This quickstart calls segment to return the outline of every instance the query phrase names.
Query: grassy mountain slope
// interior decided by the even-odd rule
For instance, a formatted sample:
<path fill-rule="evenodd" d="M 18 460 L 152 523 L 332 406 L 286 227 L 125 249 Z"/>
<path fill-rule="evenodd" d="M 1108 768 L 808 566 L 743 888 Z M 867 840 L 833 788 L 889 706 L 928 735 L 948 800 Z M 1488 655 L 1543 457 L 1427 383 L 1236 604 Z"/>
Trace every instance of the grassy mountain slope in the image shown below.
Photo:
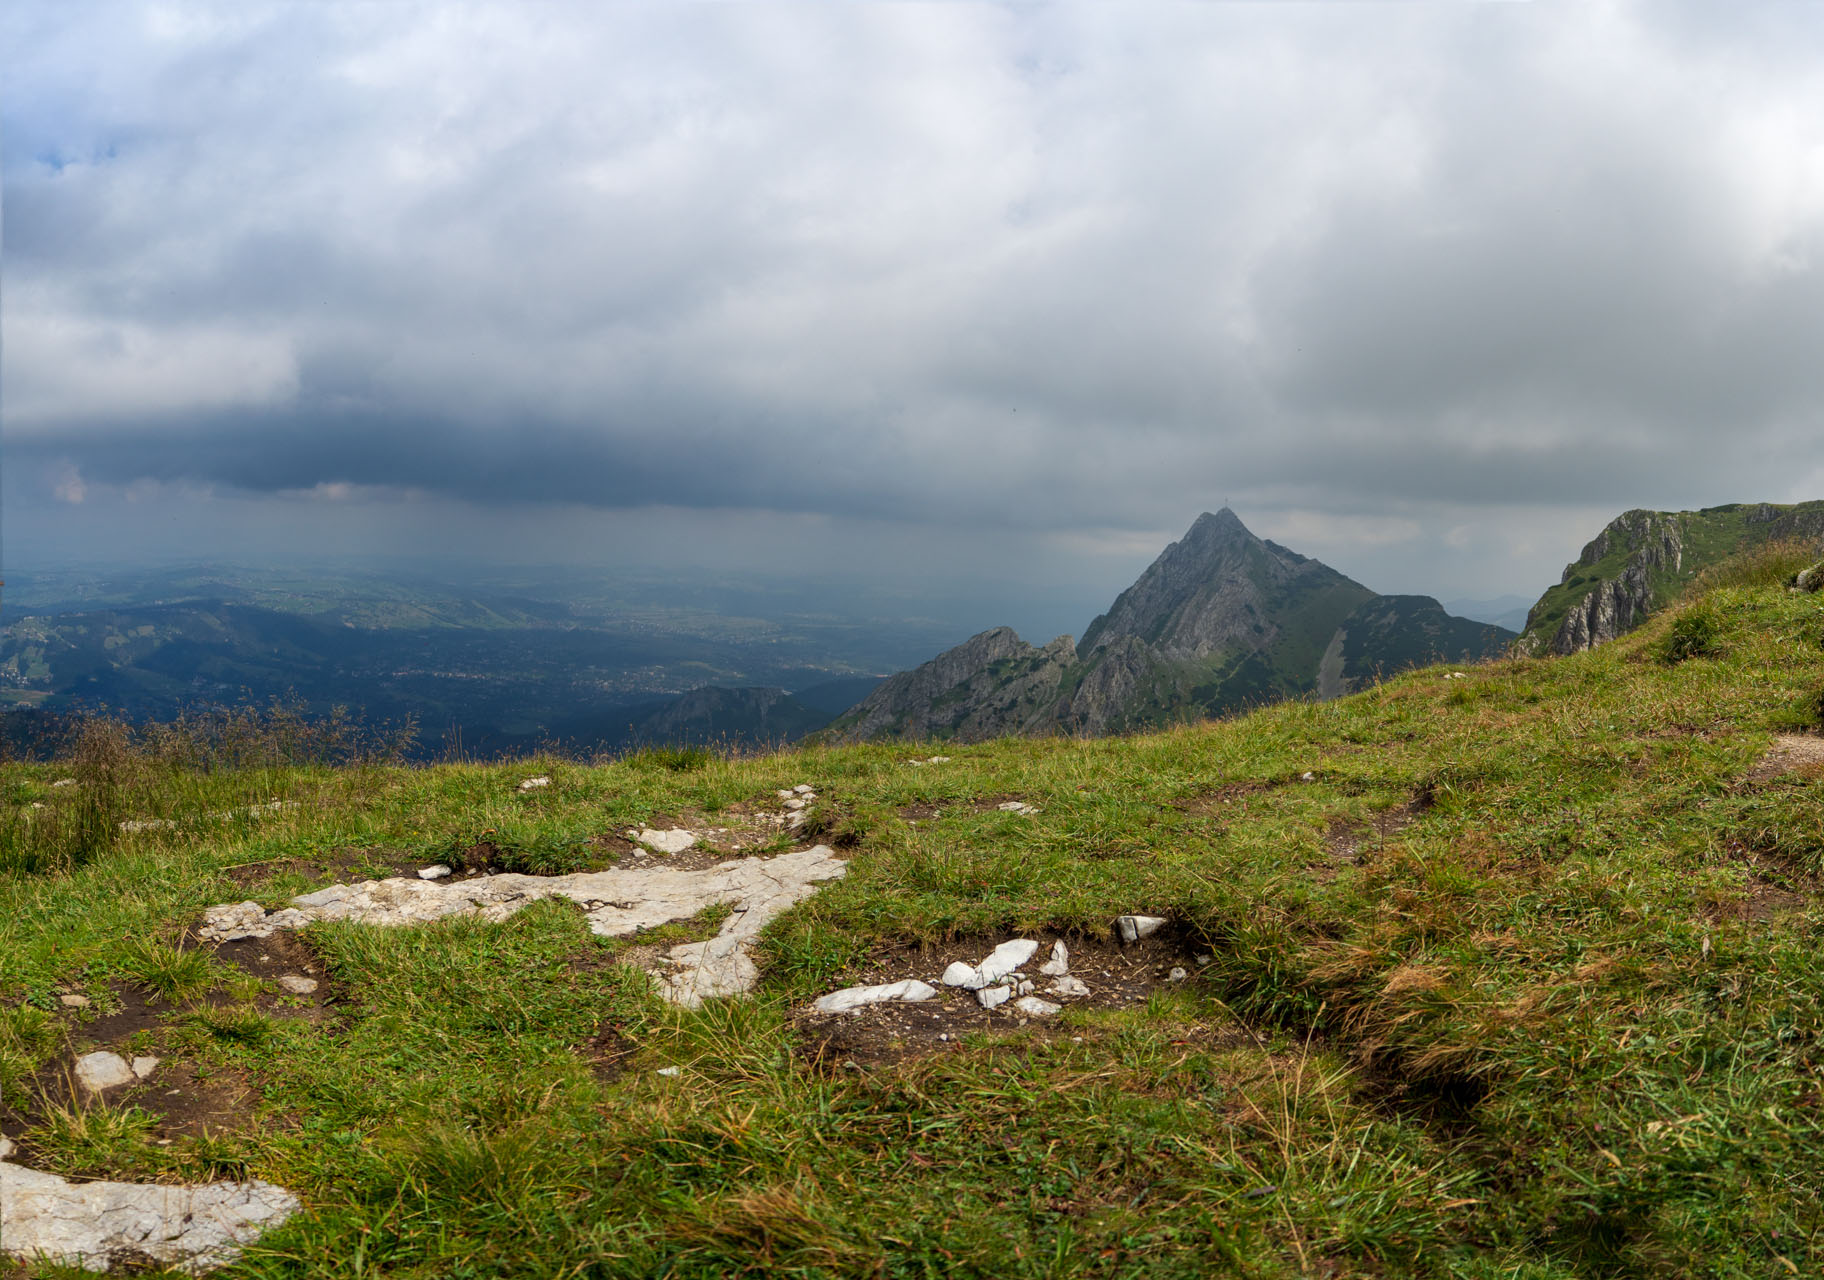
<path fill-rule="evenodd" d="M 194 774 L 98 750 L 78 766 L 85 786 L 50 788 L 59 768 L 5 766 L 0 850 L 0 1124 L 36 1164 L 86 1176 L 261 1176 L 298 1190 L 309 1207 L 226 1274 L 254 1276 L 1521 1276 L 1774 1276 L 1824 1271 L 1824 963 L 1824 769 L 1766 766 L 1776 734 L 1818 732 L 1824 677 L 1824 607 L 1760 571 L 1590 653 L 1414 671 L 1349 697 L 1132 738 L 1006 740 L 950 749 L 949 763 L 907 767 L 918 745 L 847 746 L 733 760 L 652 754 L 605 766 L 279 768 Z M 769 929 L 761 995 L 688 1012 L 657 1003 L 617 957 L 714 921 L 627 941 L 591 938 L 574 909 L 548 901 L 496 925 L 469 920 L 395 931 L 317 924 L 302 936 L 334 995 L 319 1005 L 281 997 L 268 975 L 177 946 L 200 908 L 251 897 L 269 905 L 340 876 L 445 858 L 482 842 L 512 864 L 552 871 L 617 857 L 610 834 L 661 815 L 732 816 L 801 781 L 821 794 L 810 828 L 845 848 L 851 871 Z M 989 1022 L 951 1040 L 856 1041 L 793 1014 L 812 995 L 959 947 L 978 953 L 1014 932 L 1062 934 L 1093 955 L 1119 912 L 1163 914 L 1190 976 L 1121 1006 Z M 161 1130 L 155 1095 L 79 1111 L 31 1101 L 68 1053 L 117 1034 L 104 1019 L 129 1002 L 150 1010 L 133 1041 L 242 1097 L 207 1134 Z M 273 797 L 297 803 L 260 821 L 206 816 Z M 177 826 L 111 837 L 125 814 L 170 818 Z M 534 767 L 554 781 L 527 795 L 515 783 Z M 1030 816 L 997 809 L 1004 796 L 1038 806 Z M 32 865 L 75 850 L 74 866 Z"/>

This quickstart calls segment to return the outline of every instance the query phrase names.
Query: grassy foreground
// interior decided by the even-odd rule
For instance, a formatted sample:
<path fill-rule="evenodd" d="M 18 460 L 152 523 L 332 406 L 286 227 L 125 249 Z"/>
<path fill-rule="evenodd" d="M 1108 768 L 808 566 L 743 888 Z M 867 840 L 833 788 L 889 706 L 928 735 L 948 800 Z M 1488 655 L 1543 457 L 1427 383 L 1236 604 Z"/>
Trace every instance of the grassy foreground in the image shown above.
<path fill-rule="evenodd" d="M 1590 654 L 1414 672 L 1361 695 L 1142 737 L 952 746 L 948 764 L 910 767 L 930 746 L 823 749 L 734 761 L 658 752 L 607 765 L 243 767 L 205 771 L 92 744 L 76 787 L 52 787 L 70 766 L 5 766 L 0 783 L 0 1079 L 34 1164 L 69 1174 L 150 1180 L 258 1176 L 298 1191 L 309 1207 L 223 1274 L 269 1277 L 658 1276 L 1773 1276 L 1824 1273 L 1824 913 L 1824 785 L 1817 768 L 1757 769 L 1776 734 L 1817 732 L 1824 681 L 1824 603 L 1747 575 Z M 462 920 L 402 931 L 320 924 L 304 932 L 335 998 L 314 1004 L 182 939 L 202 907 L 252 897 L 271 907 L 305 889 L 490 843 L 500 864 L 549 872 L 611 863 L 616 833 L 659 816 L 726 815 L 800 782 L 820 793 L 811 827 L 848 850 L 850 872 L 772 927 L 759 996 L 685 1012 L 659 1003 L 617 955 L 650 939 L 596 940 L 570 906 L 545 901 L 498 925 Z M 1136 910 L 1169 916 L 1185 951 L 1214 961 L 1141 1004 L 974 1033 L 949 1050 L 846 1065 L 816 1054 L 791 1010 L 860 973 L 893 946 L 1035 932 L 1106 940 L 1112 916 Z M 56 1068 L 135 1002 L 151 1011 L 130 1039 L 239 1101 L 220 1122 L 169 1136 L 151 1098 L 80 1107 L 48 1085 Z M 978 803 L 1006 796 L 1039 806 L 1029 817 Z M 173 822 L 116 836 L 123 817 Z M 538 771 L 553 785 L 522 795 L 517 781 Z"/>

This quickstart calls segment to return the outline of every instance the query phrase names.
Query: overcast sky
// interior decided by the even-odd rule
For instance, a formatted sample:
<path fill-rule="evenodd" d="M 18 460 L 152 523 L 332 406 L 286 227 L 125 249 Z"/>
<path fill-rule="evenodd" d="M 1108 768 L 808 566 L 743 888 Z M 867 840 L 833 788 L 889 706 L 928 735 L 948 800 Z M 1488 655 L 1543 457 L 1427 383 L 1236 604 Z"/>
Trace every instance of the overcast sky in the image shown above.
<path fill-rule="evenodd" d="M 1824 6 L 1809 4 L 911 4 L 169 3 L 10 0 L 0 18 L 4 167 L 4 401 L 7 562 L 392 550 L 530 561 L 766 567 L 835 578 L 868 566 L 929 594 L 1007 591 L 1015 625 L 1075 630 L 1201 511 L 1229 503 L 1251 527 L 1386 591 L 1533 596 L 1619 510 L 1824 497 Z"/>

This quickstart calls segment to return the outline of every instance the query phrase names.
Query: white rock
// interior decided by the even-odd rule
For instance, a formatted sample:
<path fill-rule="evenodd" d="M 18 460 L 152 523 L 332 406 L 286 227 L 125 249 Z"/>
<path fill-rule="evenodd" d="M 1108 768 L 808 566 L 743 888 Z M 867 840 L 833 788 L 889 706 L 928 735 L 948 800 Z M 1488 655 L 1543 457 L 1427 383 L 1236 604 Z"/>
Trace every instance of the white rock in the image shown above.
<path fill-rule="evenodd" d="M 87 996 L 79 994 L 65 994 L 60 997 L 60 1004 L 66 1008 L 88 1008 L 92 1003 Z"/>
<path fill-rule="evenodd" d="M 992 1009 L 1004 1003 L 1012 997 L 1013 991 L 1011 986 L 1002 985 L 981 988 L 976 992 L 977 998 L 982 1007 L 986 1009 Z"/>
<path fill-rule="evenodd" d="M 1167 980 L 1173 983 L 1180 983 L 1185 981 L 1188 977 L 1188 973 L 1183 967 L 1172 967 L 1168 973 Z"/>
<path fill-rule="evenodd" d="M 680 829 L 661 831 L 653 829 L 643 829 L 638 836 L 639 842 L 657 851 L 669 854 L 682 853 L 697 844 L 697 837 L 689 831 Z"/>
<path fill-rule="evenodd" d="M 1195 957 L 1196 964 L 1200 967 L 1205 967 L 1213 963 L 1214 956 L 1207 954 L 1202 954 Z"/>
<path fill-rule="evenodd" d="M 549 787 L 551 783 L 551 777 L 542 775 L 524 779 L 518 785 L 518 790 L 522 793 Z"/>
<path fill-rule="evenodd" d="M 74 1183 L 47 1173 L 0 1162 L 0 1249 L 19 1259 L 39 1259 L 95 1271 L 106 1271 L 118 1255 L 141 1254 L 192 1276 L 232 1262 L 248 1244 L 301 1209 L 297 1196 L 266 1182 L 225 1182 L 191 1186 L 96 1182 Z"/>
<path fill-rule="evenodd" d="M 127 1061 L 119 1055 L 108 1051 L 95 1051 L 78 1058 L 74 1065 L 77 1082 L 88 1092 L 97 1093 L 120 1086 L 134 1083 L 139 1079 Z"/>
<path fill-rule="evenodd" d="M 71 787 L 77 785 L 76 779 L 72 778 L 62 778 L 54 781 L 50 784 L 52 788 L 60 788 Z"/>
<path fill-rule="evenodd" d="M 985 984 L 993 984 L 1010 975 L 1020 968 L 1037 950 L 1037 941 L 1025 939 L 1015 939 L 1000 944 L 977 968 Z"/>
<path fill-rule="evenodd" d="M 998 810 L 1024 815 L 1036 814 L 1038 810 L 1033 806 L 1019 801 L 1007 801 L 998 805 Z"/>
<path fill-rule="evenodd" d="M 669 1066 L 657 1069 L 655 1074 L 665 1077 L 678 1077 L 681 1073 L 681 1069 L 676 1066 Z"/>
<path fill-rule="evenodd" d="M 451 867 L 445 864 L 435 864 L 418 870 L 416 874 L 420 879 L 428 881 L 443 879 L 453 874 Z"/>
<path fill-rule="evenodd" d="M 1123 915 L 1116 920 L 1117 933 L 1122 942 L 1132 943 L 1155 934 L 1169 922 L 1165 918 L 1142 915 Z"/>
<path fill-rule="evenodd" d="M 174 829 L 177 825 L 174 820 L 166 819 L 125 820 L 118 824 L 120 830 L 130 834 L 153 830 L 163 830 Z"/>
<path fill-rule="evenodd" d="M 956 961 L 948 965 L 940 980 L 945 985 L 975 990 L 985 985 L 980 972 L 973 966 L 961 961 Z"/>
<path fill-rule="evenodd" d="M 301 975 L 287 974 L 280 976 L 277 980 L 278 984 L 290 993 L 298 995 L 312 995 L 319 987 L 318 981 Z"/>
<path fill-rule="evenodd" d="M 927 763 L 935 764 L 946 763 L 950 761 L 951 757 L 939 755 L 935 755 L 928 758 Z"/>
<path fill-rule="evenodd" d="M 1015 990 L 1017 995 L 1024 996 L 1032 994 L 1035 989 L 1035 985 L 1029 980 L 1021 979 L 1015 983 Z"/>
<path fill-rule="evenodd" d="M 1314 782 L 1316 778 L 1315 772 L 1307 771 L 1299 775 L 1299 781 L 1304 782 Z"/>
<path fill-rule="evenodd" d="M 814 795 L 814 790 L 809 784 L 798 784 L 791 789 L 794 793 L 801 796 L 809 796 Z"/>
<path fill-rule="evenodd" d="M 155 1071 L 161 1060 L 158 1056 L 146 1055 L 133 1058 L 130 1065 L 134 1076 L 141 1080 L 147 1079 Z"/>
<path fill-rule="evenodd" d="M 1056 977 L 1068 973 L 1068 948 L 1063 940 L 1056 940 L 1053 945 L 1050 959 L 1039 967 L 1040 975 Z"/>
<path fill-rule="evenodd" d="M 796 792 L 789 789 L 781 789 L 776 791 L 777 797 L 783 800 L 789 800 L 795 798 Z"/>
<path fill-rule="evenodd" d="M 1064 997 L 1078 997 L 1090 995 L 1090 988 L 1084 983 L 1072 975 L 1060 975 L 1047 988 L 1048 993 Z"/>
<path fill-rule="evenodd" d="M 14 1143 L 9 1139 L 0 1134 L 0 1160 L 4 1160 L 12 1155 L 15 1149 Z"/>
<path fill-rule="evenodd" d="M 1013 1007 L 1021 1012 L 1034 1016 L 1047 1016 L 1058 1013 L 1061 1009 L 1060 1005 L 1035 996 L 1026 996 L 1014 1001 Z"/>
<path fill-rule="evenodd" d="M 830 993 L 816 1000 L 813 1007 L 822 1012 L 831 1013 L 851 1011 L 869 1005 L 891 1001 L 920 1002 L 934 998 L 940 993 L 935 988 L 917 979 L 908 979 L 895 983 L 847 988 Z"/>
<path fill-rule="evenodd" d="M 563 897 L 582 905 L 593 933 L 614 938 L 691 916 L 725 901 L 735 906 L 715 939 L 671 948 L 660 995 L 693 1008 L 704 999 L 750 991 L 759 974 L 746 948 L 775 916 L 814 893 L 819 883 L 844 876 L 848 865 L 825 845 L 768 858 L 748 857 L 693 871 L 658 865 L 545 877 L 513 874 L 437 882 L 398 878 L 334 886 L 292 899 L 293 907 L 268 914 L 253 901 L 206 909 L 197 935 L 205 942 L 269 936 L 278 929 L 297 928 L 320 919 L 391 926 L 417 924 L 461 914 L 498 922 L 543 898 Z"/>
<path fill-rule="evenodd" d="M 795 796 L 783 802 L 788 810 L 796 811 L 803 810 L 808 803 L 805 799 Z"/>

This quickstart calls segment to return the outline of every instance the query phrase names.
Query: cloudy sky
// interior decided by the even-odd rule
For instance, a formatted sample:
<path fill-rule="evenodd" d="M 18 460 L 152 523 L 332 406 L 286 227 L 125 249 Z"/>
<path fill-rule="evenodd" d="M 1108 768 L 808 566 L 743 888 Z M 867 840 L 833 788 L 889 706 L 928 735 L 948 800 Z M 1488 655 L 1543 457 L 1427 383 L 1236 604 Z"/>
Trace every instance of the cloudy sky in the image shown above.
<path fill-rule="evenodd" d="M 1201 511 L 1230 503 L 1251 526 L 1381 589 L 1452 595 L 1534 594 L 1620 509 L 1824 497 L 1824 6 L 1810 4 L 902 3 L 141 3 L 11 0 L 0 17 L 7 562 L 382 551 L 541 562 L 762 567 L 834 579 L 868 568 L 932 594 L 1006 591 L 1038 620 L 1092 613 Z"/>

